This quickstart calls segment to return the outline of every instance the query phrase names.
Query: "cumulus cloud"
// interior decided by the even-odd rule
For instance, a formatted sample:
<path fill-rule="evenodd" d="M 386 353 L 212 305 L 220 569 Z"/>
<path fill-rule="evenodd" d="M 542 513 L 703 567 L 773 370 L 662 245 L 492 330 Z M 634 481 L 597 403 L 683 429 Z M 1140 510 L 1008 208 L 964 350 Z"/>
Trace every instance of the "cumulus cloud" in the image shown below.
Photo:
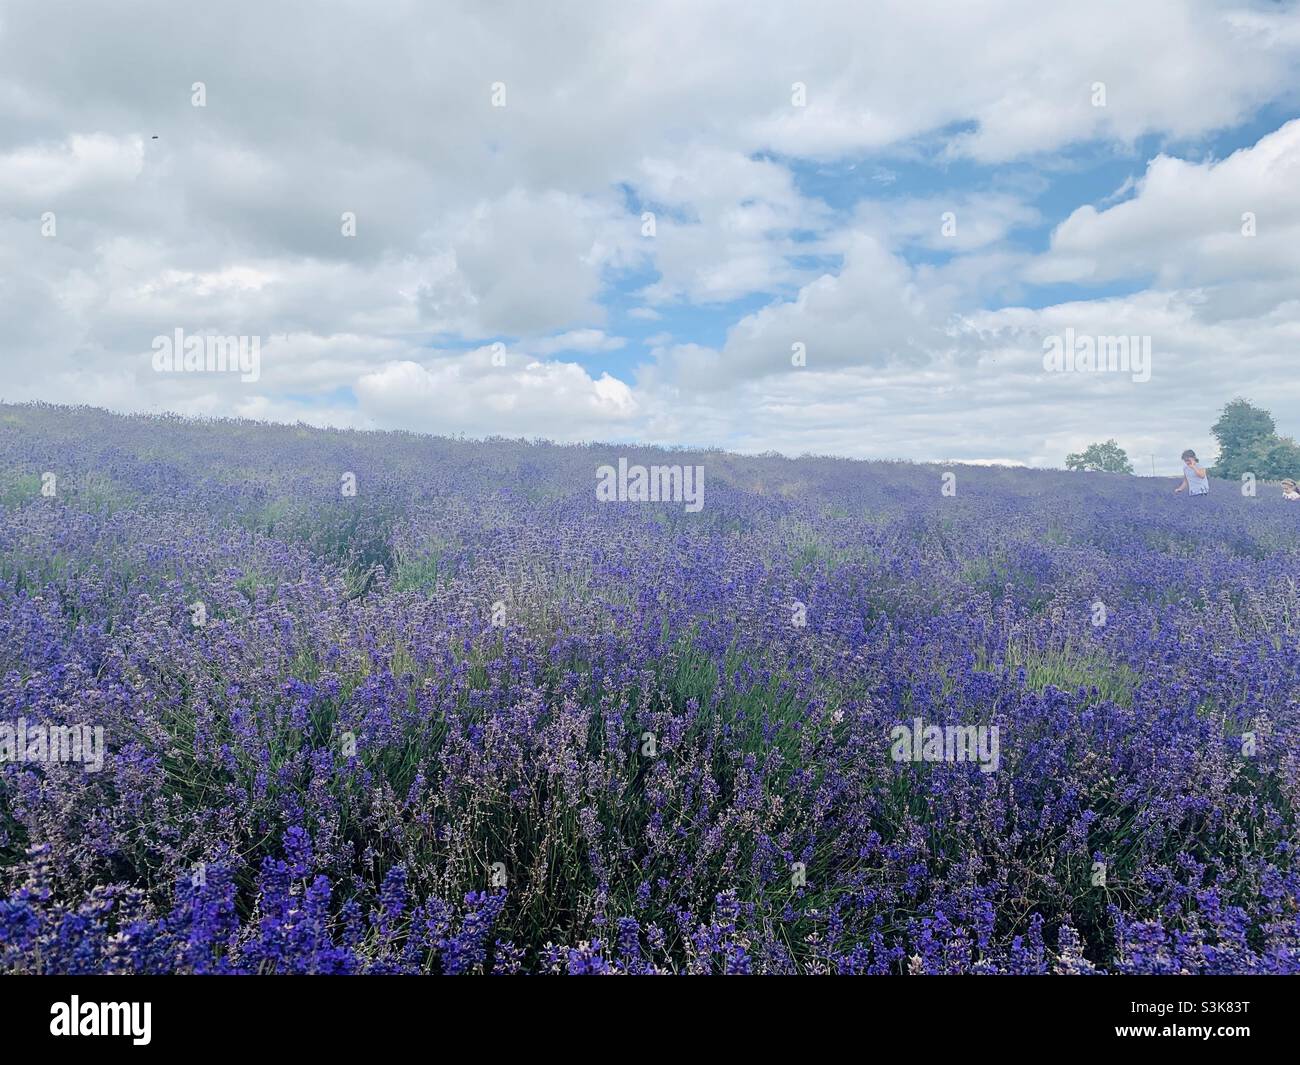
<path fill-rule="evenodd" d="M 655 219 L 654 239 L 645 245 L 661 277 L 641 293 L 651 304 L 682 300 L 712 302 L 731 300 L 755 292 L 771 291 L 794 284 L 807 273 L 792 265 L 792 257 L 814 253 L 820 246 L 798 241 L 799 234 L 821 230 L 830 218 L 826 206 L 801 195 L 787 166 L 716 148 L 695 148 L 677 159 L 645 158 L 633 183 L 639 197 L 649 205 L 667 207 L 668 213 Z"/>
<path fill-rule="evenodd" d="M 920 364 L 945 348 L 944 309 L 931 303 L 915 283 L 912 269 L 869 234 L 857 232 L 846 243 L 841 271 L 823 274 L 803 286 L 793 299 L 775 302 L 739 320 L 728 333 L 725 344 L 715 353 L 690 344 L 665 349 L 660 360 L 662 369 L 681 387 L 702 390 L 725 388 L 734 380 L 782 374 L 794 367 L 809 368 L 814 372 L 855 365 L 882 366 Z"/>
<path fill-rule="evenodd" d="M 1300 122 L 1286 124 L 1223 159 L 1203 157 L 1199 143 L 1273 107 L 1293 106 L 1300 45 L 1294 4 L 1106 0 L 1064 7 L 1014 0 L 933 10 L 902 0 L 869 5 L 820 0 L 777 14 L 714 0 L 671 0 L 651 8 L 601 4 L 292 9 L 239 0 L 211 9 L 142 0 L 129 16 L 86 1 L 56 10 L 37 0 L 13 0 L 0 15 L 0 387 L 3 397 L 377 427 L 714 444 L 750 449 L 1051 462 L 1098 433 L 1156 447 L 1153 414 L 1190 434 L 1228 393 L 1261 390 L 1296 409 L 1284 366 L 1296 347 L 1300 228 L 1295 195 Z M 1041 337 L 1067 327 L 1153 336 L 1153 376 L 1149 384 L 1043 378 Z M 256 382 L 151 372 L 150 343 L 175 329 L 262 339 L 262 373 Z M 1157 154 L 1127 184 L 1046 208 L 1041 193 L 1083 153 L 1124 157 L 1149 137 Z M 1040 305 L 1044 286 L 1099 286 Z M 1059 219 L 1043 246 L 1031 235 Z M 191 106 L 200 81 L 207 106 Z"/>
<path fill-rule="evenodd" d="M 1193 161 L 1162 154 L 1153 159 L 1128 199 L 1099 211 L 1091 205 L 1080 206 L 1053 231 L 1050 250 L 1025 271 L 1035 281 L 1094 281 L 1151 276 L 1161 285 L 1202 284 L 1268 279 L 1295 279 L 1300 273 L 1300 129 L 1299 118 L 1222 160 Z"/>
<path fill-rule="evenodd" d="M 574 363 L 541 361 L 485 348 L 422 362 L 410 360 L 395 361 L 361 375 L 355 389 L 361 412 L 375 423 L 434 432 L 468 432 L 482 435 L 545 436 L 563 440 L 604 439 L 623 434 L 637 415 L 637 401 L 627 384 L 606 374 L 594 379 Z"/>

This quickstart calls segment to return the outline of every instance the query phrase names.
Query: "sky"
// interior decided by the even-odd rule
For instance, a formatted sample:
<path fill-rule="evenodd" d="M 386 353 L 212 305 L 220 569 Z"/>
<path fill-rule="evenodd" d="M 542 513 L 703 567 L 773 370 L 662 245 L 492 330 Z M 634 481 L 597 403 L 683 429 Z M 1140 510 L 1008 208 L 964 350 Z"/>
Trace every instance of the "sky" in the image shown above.
<path fill-rule="evenodd" d="M 684 0 L 538 3 L 233 2 L 211 5 L 0 0 L 0 399 L 445 434 L 720 447 L 736 451 L 1056 466 L 1091 442 L 1116 438 L 1141 473 L 1175 474 L 1183 448 L 1214 456 L 1210 426 L 1227 400 L 1241 395 L 1271 410 L 1282 433 L 1300 436 L 1300 6 L 1158 0 L 749 3 Z M 244 338 L 258 372 L 160 370 L 160 343 L 181 335 Z M 1045 353 L 1064 342 L 1118 359 L 1100 370 L 1051 363 Z"/>

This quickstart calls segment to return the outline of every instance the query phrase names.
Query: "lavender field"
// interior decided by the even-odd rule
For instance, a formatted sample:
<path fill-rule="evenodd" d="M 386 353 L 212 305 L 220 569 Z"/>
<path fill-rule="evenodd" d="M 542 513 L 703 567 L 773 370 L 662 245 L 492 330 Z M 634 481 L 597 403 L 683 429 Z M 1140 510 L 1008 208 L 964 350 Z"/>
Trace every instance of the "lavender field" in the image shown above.
<path fill-rule="evenodd" d="M 1173 496 L 1173 481 L 1117 475 L 486 441 L 142 417 L 37 405 L 0 408 L 0 724 L 102 728 L 102 765 L 29 756 L 12 745 L 0 770 L 0 973 L 1300 973 L 1296 805 L 1300 798 L 1300 511 L 1269 490 L 1249 499 L 1224 481 L 1204 500 Z M 598 501 L 596 469 L 619 461 L 703 466 L 703 505 Z M 994 759 L 898 758 L 898 727 L 979 726 L 998 743 Z"/>

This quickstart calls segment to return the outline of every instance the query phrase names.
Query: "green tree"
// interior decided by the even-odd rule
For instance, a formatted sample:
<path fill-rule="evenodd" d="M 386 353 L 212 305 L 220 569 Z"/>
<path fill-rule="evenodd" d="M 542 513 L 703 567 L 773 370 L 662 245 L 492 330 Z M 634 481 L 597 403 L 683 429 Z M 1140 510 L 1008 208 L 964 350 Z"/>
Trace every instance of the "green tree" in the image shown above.
<path fill-rule="evenodd" d="M 1250 445 L 1243 458 L 1244 469 L 1254 473 L 1257 478 L 1264 480 L 1279 480 L 1285 477 L 1300 477 L 1300 446 L 1291 438 L 1274 435 Z"/>
<path fill-rule="evenodd" d="M 1211 431 L 1219 444 L 1219 456 L 1212 471 L 1217 476 L 1238 480 L 1243 472 L 1254 472 L 1257 477 L 1262 476 L 1259 465 L 1262 452 L 1267 450 L 1267 443 L 1275 434 L 1275 421 L 1269 413 L 1241 398 L 1236 398 L 1226 404 Z"/>
<path fill-rule="evenodd" d="M 1219 457 L 1210 472 L 1216 476 L 1237 480 L 1247 471 L 1262 480 L 1276 480 L 1283 477 L 1300 475 L 1300 446 L 1291 438 L 1277 435 L 1275 422 L 1271 414 L 1238 397 L 1227 404 L 1211 431 L 1219 444 Z"/>
<path fill-rule="evenodd" d="M 1103 443 L 1093 443 L 1080 453 L 1072 453 L 1066 457 L 1066 469 L 1132 474 L 1134 471 L 1126 453 L 1113 438 Z"/>

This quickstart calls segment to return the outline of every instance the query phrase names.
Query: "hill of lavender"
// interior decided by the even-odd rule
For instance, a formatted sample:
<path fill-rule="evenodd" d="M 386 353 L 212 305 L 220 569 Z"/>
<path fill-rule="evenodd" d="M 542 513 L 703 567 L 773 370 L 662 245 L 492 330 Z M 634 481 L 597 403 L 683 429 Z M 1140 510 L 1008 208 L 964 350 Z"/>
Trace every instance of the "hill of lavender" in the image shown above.
<path fill-rule="evenodd" d="M 1296 805 L 1300 791 L 1300 505 L 1217 480 L 1205 500 L 1172 495 L 1175 482 L 1130 476 L 530 443 L 143 417 L 38 405 L 0 406 L 0 973 L 374 973 L 1276 973 L 1300 971 Z M 597 469 L 620 462 L 703 467 L 704 503 L 600 501 Z M 18 743 L 21 735 L 103 736 L 98 765 Z M 980 744 L 931 753 L 918 736 L 959 728 Z"/>

